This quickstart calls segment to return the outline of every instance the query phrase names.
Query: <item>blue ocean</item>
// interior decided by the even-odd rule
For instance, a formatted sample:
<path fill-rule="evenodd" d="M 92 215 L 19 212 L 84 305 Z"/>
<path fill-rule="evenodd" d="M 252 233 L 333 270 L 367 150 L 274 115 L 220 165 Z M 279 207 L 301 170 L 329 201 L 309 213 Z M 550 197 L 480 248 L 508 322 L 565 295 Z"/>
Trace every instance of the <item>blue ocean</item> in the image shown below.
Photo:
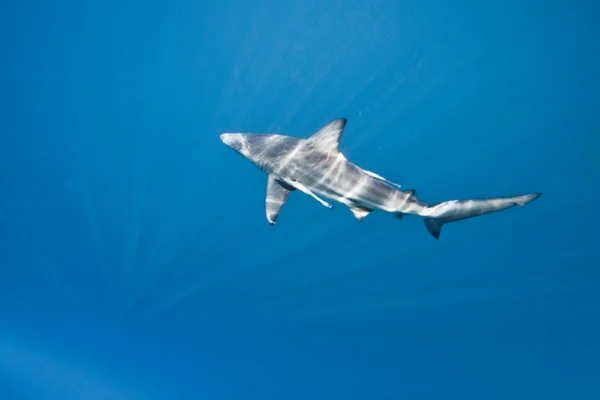
<path fill-rule="evenodd" d="M 600 266 L 598 259 L 600 184 L 600 97 L 599 6 L 591 1 L 399 1 L 152 0 L 48 1 L 24 0 L 3 3 L 0 28 L 0 400 L 225 399 L 600 399 Z M 433 239 L 418 216 L 397 217 L 377 210 L 359 222 L 342 203 L 328 209 L 301 191 L 291 193 L 274 227 L 265 218 L 266 175 L 218 139 L 225 132 L 276 133 L 304 139 L 335 118 L 348 118 L 339 148 L 349 160 L 415 192 L 424 202 L 509 196 L 542 191 L 543 196 L 528 205 L 446 225 L 439 240 Z"/>

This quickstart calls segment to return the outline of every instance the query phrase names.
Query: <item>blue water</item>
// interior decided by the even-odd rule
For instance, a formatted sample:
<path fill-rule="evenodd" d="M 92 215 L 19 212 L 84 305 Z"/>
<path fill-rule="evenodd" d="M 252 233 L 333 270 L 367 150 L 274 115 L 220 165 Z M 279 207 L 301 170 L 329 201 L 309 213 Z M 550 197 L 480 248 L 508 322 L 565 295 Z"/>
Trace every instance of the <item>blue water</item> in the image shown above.
<path fill-rule="evenodd" d="M 0 18 L 0 399 L 600 399 L 600 269 L 597 259 L 600 149 L 598 7 L 590 1 L 295 1 L 69 1 L 4 3 Z M 445 226 L 439 242 L 430 237 L 419 217 L 398 219 L 377 211 L 360 223 L 340 204 L 329 210 L 304 194 L 293 193 L 273 228 L 264 216 L 266 176 L 218 140 L 221 132 L 270 132 L 305 137 L 338 116 L 349 118 L 340 147 L 351 161 L 417 192 L 425 202 L 540 192 L 545 194 L 530 205 Z"/>

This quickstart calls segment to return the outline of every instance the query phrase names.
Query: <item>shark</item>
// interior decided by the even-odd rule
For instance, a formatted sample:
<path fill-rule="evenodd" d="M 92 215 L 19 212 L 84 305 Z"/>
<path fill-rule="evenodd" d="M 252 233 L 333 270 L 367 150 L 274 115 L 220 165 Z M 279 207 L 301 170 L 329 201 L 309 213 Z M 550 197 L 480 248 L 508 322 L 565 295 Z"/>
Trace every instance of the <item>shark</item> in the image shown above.
<path fill-rule="evenodd" d="M 340 149 L 340 140 L 347 123 L 347 118 L 336 118 L 306 138 L 300 138 L 278 134 L 256 133 L 222 133 L 219 139 L 226 145 L 242 155 L 267 174 L 266 195 L 266 218 L 269 224 L 274 225 L 290 193 L 298 191 L 310 196 L 327 208 L 334 207 L 329 201 L 345 205 L 352 213 L 357 220 L 361 221 L 374 210 L 378 210 L 390 213 L 401 220 L 406 214 L 423 218 L 426 228 L 433 238 L 439 239 L 442 228 L 445 224 L 483 215 L 517 206 L 523 206 L 540 197 L 542 193 L 538 192 L 507 197 L 486 198 L 462 200 L 453 200 L 432 204 L 426 203 L 417 198 L 415 190 L 403 190 L 401 186 L 373 172 L 363 169 L 347 159 Z"/>

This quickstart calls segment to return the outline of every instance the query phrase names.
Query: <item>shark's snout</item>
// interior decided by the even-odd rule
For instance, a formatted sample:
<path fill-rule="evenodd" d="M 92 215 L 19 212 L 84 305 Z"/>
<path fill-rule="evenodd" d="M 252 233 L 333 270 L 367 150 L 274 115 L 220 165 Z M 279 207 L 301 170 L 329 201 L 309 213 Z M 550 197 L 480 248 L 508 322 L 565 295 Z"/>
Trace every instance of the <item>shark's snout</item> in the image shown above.
<path fill-rule="evenodd" d="M 234 147 L 235 143 L 239 142 L 239 138 L 237 137 L 240 135 L 229 133 L 225 133 L 220 135 L 220 140 L 226 145 L 230 147 Z"/>
<path fill-rule="evenodd" d="M 225 133 L 220 135 L 220 138 L 223 143 L 229 147 L 239 152 L 243 153 L 244 147 L 244 134 L 236 133 Z"/>
<path fill-rule="evenodd" d="M 224 144 L 228 145 L 231 139 L 231 134 L 225 133 L 220 135 L 220 139 Z"/>

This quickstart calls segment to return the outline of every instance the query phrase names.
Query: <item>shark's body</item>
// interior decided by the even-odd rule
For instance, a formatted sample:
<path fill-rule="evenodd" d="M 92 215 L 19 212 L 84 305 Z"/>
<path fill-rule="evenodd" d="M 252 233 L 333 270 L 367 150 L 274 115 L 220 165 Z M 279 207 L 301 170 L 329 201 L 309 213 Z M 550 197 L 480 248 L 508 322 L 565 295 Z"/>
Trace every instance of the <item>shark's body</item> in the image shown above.
<path fill-rule="evenodd" d="M 518 205 L 523 206 L 541 195 L 541 192 L 511 197 L 456 201 L 449 201 L 433 205 L 426 204 L 417 199 L 414 190 L 400 190 L 400 186 L 372 172 L 364 170 L 346 159 L 339 149 L 339 141 L 347 120 L 341 117 L 333 121 L 323 127 L 307 139 L 271 134 L 228 133 L 221 135 L 221 140 L 227 145 L 240 153 L 268 174 L 266 202 L 266 217 L 270 224 L 275 224 L 281 209 L 291 191 L 299 190 L 311 196 L 328 208 L 333 206 L 320 198 L 322 197 L 346 204 L 357 219 L 362 220 L 371 212 L 377 209 L 392 213 L 401 218 L 405 213 L 423 217 L 427 228 L 434 238 L 438 239 L 443 224 L 497 211 Z"/>

